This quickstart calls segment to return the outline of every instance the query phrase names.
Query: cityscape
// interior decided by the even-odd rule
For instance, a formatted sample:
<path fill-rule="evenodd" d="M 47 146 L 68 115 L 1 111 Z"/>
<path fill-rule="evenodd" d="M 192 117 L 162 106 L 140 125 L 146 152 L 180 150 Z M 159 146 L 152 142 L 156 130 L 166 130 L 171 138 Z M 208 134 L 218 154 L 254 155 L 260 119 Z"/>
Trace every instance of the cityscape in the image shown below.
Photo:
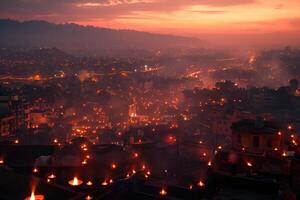
<path fill-rule="evenodd" d="M 197 200 L 300 200 L 300 42 L 299 15 L 300 2 L 293 0 L 283 1 L 279 0 L 181 1 L 157 0 L 93 0 L 87 1 L 14 0 L 0 2 L 0 200 Z"/>

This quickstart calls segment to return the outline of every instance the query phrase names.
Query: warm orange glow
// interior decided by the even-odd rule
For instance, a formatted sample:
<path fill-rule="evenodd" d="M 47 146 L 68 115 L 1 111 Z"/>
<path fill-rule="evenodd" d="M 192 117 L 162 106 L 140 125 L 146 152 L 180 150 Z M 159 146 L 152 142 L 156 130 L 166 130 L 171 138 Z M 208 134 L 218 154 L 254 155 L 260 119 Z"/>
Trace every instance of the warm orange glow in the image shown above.
<path fill-rule="evenodd" d="M 205 186 L 204 182 L 200 180 L 197 185 L 200 187 L 204 187 Z"/>
<path fill-rule="evenodd" d="M 107 186 L 108 184 L 107 180 L 105 180 L 100 184 L 103 186 Z"/>
<path fill-rule="evenodd" d="M 134 158 L 138 158 L 139 156 L 140 155 L 136 152 L 133 154 Z"/>
<path fill-rule="evenodd" d="M 86 159 L 85 161 L 84 159 L 82 162 L 82 165 L 86 165 L 87 163 Z"/>
<path fill-rule="evenodd" d="M 78 186 L 82 184 L 82 181 L 80 180 L 75 176 L 73 179 L 68 182 L 70 185 L 74 186 Z"/>
<path fill-rule="evenodd" d="M 248 162 L 247 161 L 247 166 L 250 167 L 254 166 L 251 164 L 253 163 Z"/>
<path fill-rule="evenodd" d="M 212 164 L 210 160 L 208 163 L 208 166 L 211 166 Z"/>
<path fill-rule="evenodd" d="M 85 199 L 88 200 L 92 200 L 92 197 L 88 195 L 88 197 L 87 195 Z"/>
<path fill-rule="evenodd" d="M 37 173 L 38 171 L 37 167 L 36 169 L 35 167 L 33 170 L 33 173 Z"/>
<path fill-rule="evenodd" d="M 30 196 L 24 199 L 27 200 L 44 200 L 44 195 L 39 195 L 41 194 L 35 195 L 34 192 L 32 192 Z"/>
<path fill-rule="evenodd" d="M 15 144 L 19 144 L 19 140 L 17 138 L 14 142 Z"/>
<path fill-rule="evenodd" d="M 285 157 L 287 156 L 287 153 L 285 152 L 283 152 L 282 156 Z"/>
<path fill-rule="evenodd" d="M 86 185 L 91 186 L 94 184 L 90 181 L 89 180 L 86 184 Z"/>
<path fill-rule="evenodd" d="M 163 196 L 167 195 L 167 191 L 163 188 L 162 188 L 159 193 L 159 194 Z"/>
<path fill-rule="evenodd" d="M 48 176 L 49 179 L 53 179 L 56 178 L 55 174 L 52 173 L 52 174 Z"/>
<path fill-rule="evenodd" d="M 2 159 L 0 159 L 0 164 L 4 164 L 4 160 Z"/>
<path fill-rule="evenodd" d="M 112 169 L 116 169 L 117 167 L 117 166 L 114 162 L 111 166 Z"/>

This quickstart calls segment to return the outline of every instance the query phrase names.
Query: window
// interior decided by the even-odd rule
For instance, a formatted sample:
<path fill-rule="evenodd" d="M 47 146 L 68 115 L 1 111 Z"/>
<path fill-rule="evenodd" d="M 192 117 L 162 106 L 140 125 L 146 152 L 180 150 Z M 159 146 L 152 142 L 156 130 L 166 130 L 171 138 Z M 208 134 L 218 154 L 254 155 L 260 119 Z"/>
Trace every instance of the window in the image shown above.
<path fill-rule="evenodd" d="M 253 136 L 253 147 L 259 147 L 260 140 L 259 136 Z"/>

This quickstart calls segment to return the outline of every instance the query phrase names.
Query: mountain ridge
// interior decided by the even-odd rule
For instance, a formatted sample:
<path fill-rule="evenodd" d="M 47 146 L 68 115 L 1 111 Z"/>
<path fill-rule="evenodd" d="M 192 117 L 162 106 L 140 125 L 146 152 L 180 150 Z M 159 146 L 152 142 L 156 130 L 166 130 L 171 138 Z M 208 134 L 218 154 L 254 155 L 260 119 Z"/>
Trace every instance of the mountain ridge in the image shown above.
<path fill-rule="evenodd" d="M 199 39 L 187 37 L 162 34 L 123 29 L 112 29 L 90 26 L 84 26 L 72 23 L 62 24 L 57 24 L 40 20 L 22 21 L 24 22 L 8 19 L 0 19 L 0 46 L 5 47 L 17 46 L 26 47 L 55 47 L 67 51 L 72 51 L 99 50 L 110 51 L 130 49 L 144 49 L 149 50 L 153 49 L 170 48 L 189 46 L 194 46 L 201 43 Z"/>

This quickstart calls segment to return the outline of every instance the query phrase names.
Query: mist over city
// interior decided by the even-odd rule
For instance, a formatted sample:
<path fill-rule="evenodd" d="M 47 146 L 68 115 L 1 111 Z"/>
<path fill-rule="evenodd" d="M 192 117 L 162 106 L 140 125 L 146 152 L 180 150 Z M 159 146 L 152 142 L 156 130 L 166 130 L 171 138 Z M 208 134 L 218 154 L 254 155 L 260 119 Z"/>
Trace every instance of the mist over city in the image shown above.
<path fill-rule="evenodd" d="M 46 0 L 5 0 L 0 2 L 0 200 L 165 200 L 300 200 L 300 150 L 299 146 L 300 130 L 300 4 L 299 0 L 174 0 L 64 0 L 60 1 Z"/>

